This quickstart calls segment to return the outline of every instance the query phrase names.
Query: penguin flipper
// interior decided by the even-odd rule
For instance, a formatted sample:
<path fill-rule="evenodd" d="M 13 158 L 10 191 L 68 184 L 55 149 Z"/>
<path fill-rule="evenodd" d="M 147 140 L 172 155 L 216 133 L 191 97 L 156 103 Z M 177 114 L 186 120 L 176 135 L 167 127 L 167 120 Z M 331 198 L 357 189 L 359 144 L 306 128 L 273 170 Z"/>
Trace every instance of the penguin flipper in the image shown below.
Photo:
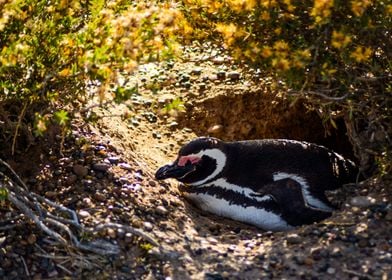
<path fill-rule="evenodd" d="M 296 181 L 289 178 L 285 178 L 287 179 L 278 180 L 262 188 L 263 195 L 270 195 L 278 205 L 283 219 L 284 219 L 290 224 L 294 226 L 305 224 L 310 224 L 315 222 L 320 221 L 331 216 L 331 211 L 325 211 L 312 207 L 307 204 L 302 191 L 302 186 Z"/>

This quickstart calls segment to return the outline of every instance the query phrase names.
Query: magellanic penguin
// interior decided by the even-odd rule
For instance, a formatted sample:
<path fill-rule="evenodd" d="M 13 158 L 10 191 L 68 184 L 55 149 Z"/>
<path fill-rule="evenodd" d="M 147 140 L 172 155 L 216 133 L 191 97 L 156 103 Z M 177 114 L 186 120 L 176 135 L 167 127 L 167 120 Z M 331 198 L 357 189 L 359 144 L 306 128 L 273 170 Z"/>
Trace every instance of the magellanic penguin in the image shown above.
<path fill-rule="evenodd" d="M 342 184 L 354 182 L 358 171 L 354 163 L 338 154 L 322 146 L 305 142 L 281 139 L 272 139 L 231 142 L 225 142 L 215 138 L 201 137 L 190 142 L 181 148 L 177 158 L 173 163 L 161 167 L 156 173 L 156 178 L 160 180 L 174 178 L 181 182 L 180 190 L 189 201 L 201 209 L 217 215 L 254 225 L 263 229 L 275 231 L 287 230 L 300 225 L 313 223 L 329 217 L 334 208 L 326 198 L 325 191 L 339 188 Z"/>

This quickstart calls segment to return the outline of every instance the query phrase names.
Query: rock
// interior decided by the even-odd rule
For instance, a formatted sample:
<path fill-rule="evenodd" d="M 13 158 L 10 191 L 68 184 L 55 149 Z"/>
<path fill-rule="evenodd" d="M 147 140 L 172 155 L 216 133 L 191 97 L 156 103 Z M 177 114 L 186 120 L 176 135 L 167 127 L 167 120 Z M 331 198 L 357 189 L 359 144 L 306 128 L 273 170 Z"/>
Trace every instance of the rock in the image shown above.
<path fill-rule="evenodd" d="M 104 194 L 100 193 L 95 193 L 94 195 L 94 199 L 96 199 L 98 201 L 102 202 L 106 201 L 106 196 Z"/>
<path fill-rule="evenodd" d="M 225 79 L 226 75 L 226 72 L 224 71 L 218 71 L 216 75 L 218 79 Z"/>
<path fill-rule="evenodd" d="M 198 67 L 193 69 L 192 68 L 191 75 L 197 75 L 197 76 L 201 75 L 202 69 Z"/>
<path fill-rule="evenodd" d="M 83 210 L 80 210 L 78 213 L 81 218 L 86 218 L 92 215 L 87 211 Z"/>
<path fill-rule="evenodd" d="M 96 171 L 106 172 L 110 167 L 110 165 L 106 163 L 96 163 L 92 165 L 92 169 Z"/>
<path fill-rule="evenodd" d="M 119 162 L 120 158 L 116 156 L 112 156 L 108 157 L 109 162 L 112 164 L 117 164 Z"/>
<path fill-rule="evenodd" d="M 216 56 L 218 57 L 214 57 L 212 60 L 213 63 L 217 65 L 223 64 L 225 62 L 225 58 L 222 56 Z"/>
<path fill-rule="evenodd" d="M 336 269 L 332 267 L 330 267 L 327 269 L 327 273 L 332 275 L 333 274 L 337 273 L 336 272 Z"/>
<path fill-rule="evenodd" d="M 32 245 L 36 243 L 37 239 L 36 235 L 34 233 L 30 234 L 27 238 L 27 240 L 28 244 Z"/>
<path fill-rule="evenodd" d="M 128 171 L 132 171 L 132 169 L 131 165 L 130 165 L 127 163 L 120 163 L 118 166 L 123 169 Z"/>
<path fill-rule="evenodd" d="M 209 128 L 208 127 L 208 132 L 209 134 L 213 134 L 215 135 L 221 133 L 223 130 L 223 126 L 219 124 L 215 124 L 217 125 L 214 125 Z"/>
<path fill-rule="evenodd" d="M 82 165 L 77 164 L 73 166 L 72 169 L 74 173 L 75 174 L 80 177 L 83 177 L 87 175 L 88 173 L 88 168 Z"/>
<path fill-rule="evenodd" d="M 366 208 L 374 204 L 375 203 L 375 199 L 367 196 L 358 196 L 351 198 L 350 203 L 352 206 L 362 208 Z"/>
<path fill-rule="evenodd" d="M 156 209 L 156 213 L 157 213 L 161 215 L 165 215 L 169 212 L 168 211 L 164 206 L 158 206 Z"/>
<path fill-rule="evenodd" d="M 239 80 L 241 75 L 240 74 L 240 73 L 236 71 L 231 71 L 233 72 L 229 72 L 227 75 L 228 78 L 234 81 Z"/>
<path fill-rule="evenodd" d="M 71 175 L 65 178 L 65 184 L 68 186 L 70 186 L 74 184 L 77 180 L 77 176 L 75 174 L 71 174 Z"/>
<path fill-rule="evenodd" d="M 117 235 L 116 236 L 116 231 L 114 229 L 110 228 L 107 229 L 107 234 L 110 238 L 115 239 Z"/>
<path fill-rule="evenodd" d="M 144 221 L 143 226 L 145 229 L 145 230 L 150 231 L 152 231 L 153 227 L 153 225 L 149 222 L 145 222 Z"/>
<path fill-rule="evenodd" d="M 287 243 L 292 244 L 298 244 L 302 242 L 302 238 L 297 234 L 290 234 L 286 237 Z"/>
<path fill-rule="evenodd" d="M 47 191 L 46 193 L 45 191 L 45 196 L 48 198 L 53 198 L 57 196 L 57 192 L 53 191 Z"/>
<path fill-rule="evenodd" d="M 218 242 L 215 238 L 211 237 L 207 237 L 207 241 L 211 244 L 213 245 L 217 245 L 218 243 Z"/>

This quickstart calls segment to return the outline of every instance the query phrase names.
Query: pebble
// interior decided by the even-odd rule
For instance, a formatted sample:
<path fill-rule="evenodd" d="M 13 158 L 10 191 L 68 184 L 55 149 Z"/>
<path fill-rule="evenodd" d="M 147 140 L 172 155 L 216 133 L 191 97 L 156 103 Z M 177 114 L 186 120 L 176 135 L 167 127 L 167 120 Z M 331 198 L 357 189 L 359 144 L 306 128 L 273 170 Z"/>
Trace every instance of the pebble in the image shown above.
<path fill-rule="evenodd" d="M 286 238 L 287 242 L 290 244 L 298 244 L 302 242 L 302 238 L 297 234 L 289 234 Z"/>
<path fill-rule="evenodd" d="M 130 165 L 127 163 L 120 163 L 118 166 L 123 169 L 128 171 L 132 171 L 132 169 L 131 165 Z"/>
<path fill-rule="evenodd" d="M 161 215 L 165 215 L 169 212 L 168 211 L 164 206 L 158 206 L 156 209 L 156 213 L 157 213 Z"/>
<path fill-rule="evenodd" d="M 215 238 L 211 237 L 207 237 L 207 241 L 211 244 L 213 245 L 217 245 L 218 243 L 218 242 Z"/>
<path fill-rule="evenodd" d="M 153 225 L 149 222 L 145 222 L 144 221 L 143 226 L 145 229 L 145 230 L 150 231 L 153 229 Z"/>
<path fill-rule="evenodd" d="M 201 75 L 202 69 L 200 68 L 194 68 L 193 70 L 192 68 L 191 74 L 194 75 Z"/>
<path fill-rule="evenodd" d="M 107 231 L 107 233 L 109 237 L 114 239 L 115 237 L 116 239 L 116 231 L 114 229 L 110 228 L 108 228 Z"/>
<path fill-rule="evenodd" d="M 47 191 L 46 193 L 45 191 L 45 196 L 48 198 L 53 198 L 57 196 L 57 192 L 53 191 Z"/>
<path fill-rule="evenodd" d="M 117 164 L 119 162 L 120 158 L 116 156 L 112 156 L 108 157 L 109 162 L 112 164 Z"/>
<path fill-rule="evenodd" d="M 236 71 L 231 71 L 233 72 L 229 72 L 227 75 L 228 78 L 234 81 L 239 80 L 241 75 L 240 74 L 240 73 Z"/>
<path fill-rule="evenodd" d="M 225 62 L 225 58 L 222 56 L 216 56 L 218 57 L 214 57 L 212 60 L 213 63 L 217 65 L 222 64 Z"/>
<path fill-rule="evenodd" d="M 34 233 L 30 234 L 27 238 L 27 240 L 28 244 L 32 245 L 36 243 L 37 239 L 36 235 Z"/>
<path fill-rule="evenodd" d="M 225 79 L 226 75 L 226 72 L 224 71 L 218 71 L 216 75 L 218 79 Z"/>
<path fill-rule="evenodd" d="M 350 204 L 355 207 L 365 208 L 370 206 L 374 204 L 375 203 L 375 199 L 367 196 L 355 196 L 357 197 L 353 197 L 350 201 Z"/>
<path fill-rule="evenodd" d="M 77 164 L 72 167 L 73 172 L 78 176 L 83 177 L 87 175 L 88 173 L 88 168 L 82 165 Z"/>
<path fill-rule="evenodd" d="M 86 218 L 92 215 L 87 211 L 85 210 L 80 210 L 78 213 L 81 218 Z"/>
<path fill-rule="evenodd" d="M 92 165 L 92 169 L 96 171 L 106 172 L 110 167 L 110 165 L 106 163 L 96 163 Z"/>
<path fill-rule="evenodd" d="M 208 129 L 208 133 L 211 134 L 218 134 L 222 132 L 223 130 L 223 126 L 219 124 L 215 124 L 217 125 L 214 125 L 209 128 Z"/>
<path fill-rule="evenodd" d="M 330 267 L 327 269 L 327 273 L 330 274 L 335 274 L 336 270 L 335 268 Z"/>
<path fill-rule="evenodd" d="M 74 174 L 69 175 L 71 176 L 66 177 L 65 182 L 66 185 L 69 186 L 73 185 L 77 180 L 77 176 Z"/>
<path fill-rule="evenodd" d="M 100 193 L 95 193 L 94 195 L 94 199 L 96 199 L 98 201 L 102 202 L 106 201 L 106 196 L 104 194 Z"/>

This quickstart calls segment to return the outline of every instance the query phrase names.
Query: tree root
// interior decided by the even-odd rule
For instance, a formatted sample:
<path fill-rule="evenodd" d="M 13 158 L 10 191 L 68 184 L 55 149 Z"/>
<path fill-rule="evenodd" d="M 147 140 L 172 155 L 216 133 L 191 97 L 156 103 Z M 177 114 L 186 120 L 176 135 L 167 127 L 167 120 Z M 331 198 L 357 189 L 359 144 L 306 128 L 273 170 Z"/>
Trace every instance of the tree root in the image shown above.
<path fill-rule="evenodd" d="M 37 194 L 30 191 L 18 175 L 7 163 L 0 159 L 0 188 L 5 188 L 7 191 L 7 199 L 24 215 L 17 215 L 15 219 L 18 219 L 24 216 L 28 217 L 41 230 L 57 242 L 65 246 L 69 246 L 78 249 L 92 252 L 101 255 L 117 255 L 120 251 L 119 246 L 103 240 L 81 241 L 77 236 L 84 233 L 95 233 L 108 228 L 120 229 L 130 233 L 141 238 L 155 246 L 160 247 L 159 243 L 152 237 L 148 234 L 140 230 L 127 225 L 123 225 L 115 223 L 107 223 L 98 225 L 94 227 L 86 227 L 80 223 L 76 212 Z M 78 234 L 74 234 L 75 230 Z"/>

